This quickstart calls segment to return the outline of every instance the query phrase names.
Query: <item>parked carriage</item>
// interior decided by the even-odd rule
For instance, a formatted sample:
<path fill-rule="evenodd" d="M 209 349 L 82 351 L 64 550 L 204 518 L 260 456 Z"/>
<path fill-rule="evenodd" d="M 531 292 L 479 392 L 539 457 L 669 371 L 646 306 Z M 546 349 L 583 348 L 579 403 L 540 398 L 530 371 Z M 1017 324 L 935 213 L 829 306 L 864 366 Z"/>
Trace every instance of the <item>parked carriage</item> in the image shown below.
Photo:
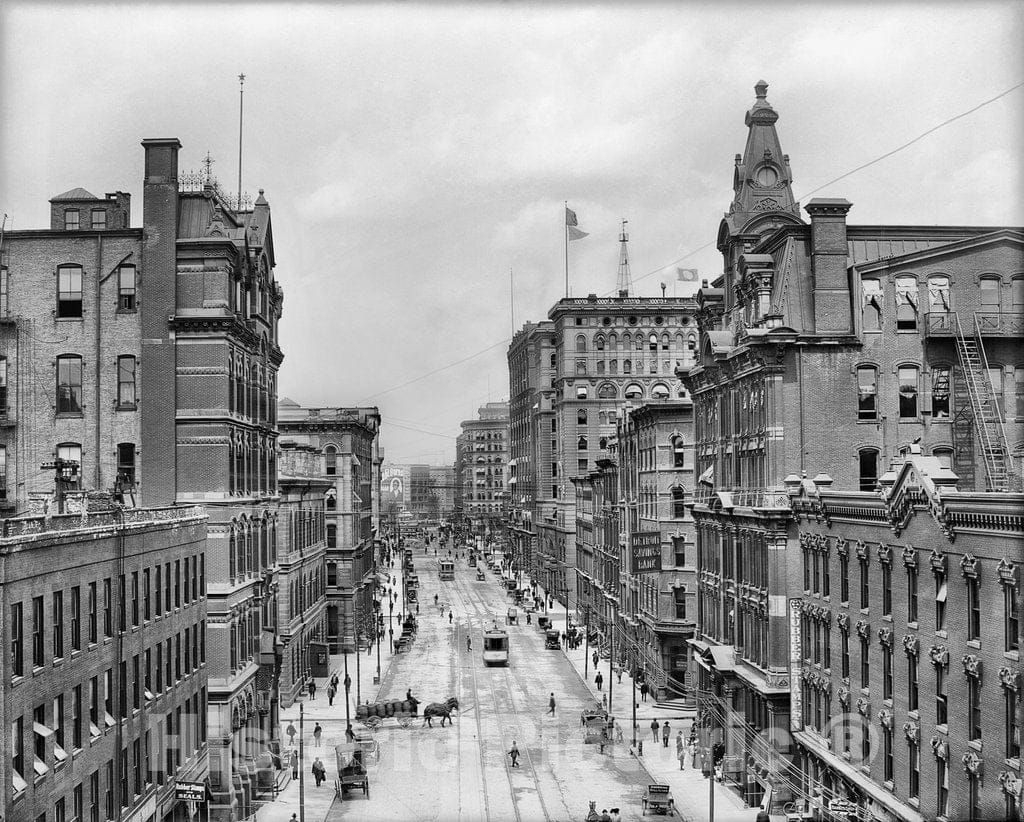
<path fill-rule="evenodd" d="M 483 660 L 486 665 L 507 665 L 509 661 L 509 639 L 507 631 L 496 626 L 485 631 L 483 639 Z"/>
<path fill-rule="evenodd" d="M 642 798 L 642 815 L 646 815 L 647 811 L 650 810 L 654 813 L 674 815 L 674 800 L 672 796 L 670 786 L 661 784 L 649 784 L 646 789 Z"/>
<path fill-rule="evenodd" d="M 548 628 L 545 632 L 545 648 L 558 650 L 560 647 L 560 633 L 558 629 L 552 628 Z"/>
<path fill-rule="evenodd" d="M 339 798 L 344 798 L 345 791 L 360 788 L 363 792 L 365 797 L 369 798 L 369 784 L 367 772 L 364 760 L 364 749 L 356 744 L 342 744 L 335 746 L 338 776 L 335 783 L 336 793 Z"/>

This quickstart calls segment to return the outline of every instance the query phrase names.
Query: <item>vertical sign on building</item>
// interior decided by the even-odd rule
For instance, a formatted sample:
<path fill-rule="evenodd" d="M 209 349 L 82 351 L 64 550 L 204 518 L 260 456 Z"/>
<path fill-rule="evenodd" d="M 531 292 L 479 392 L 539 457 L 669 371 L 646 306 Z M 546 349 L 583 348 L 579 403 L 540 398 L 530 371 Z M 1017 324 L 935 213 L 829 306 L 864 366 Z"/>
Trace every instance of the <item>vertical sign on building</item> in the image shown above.
<path fill-rule="evenodd" d="M 636 532 L 630 534 L 630 552 L 631 556 L 630 573 L 635 574 L 658 572 L 662 570 L 661 541 L 661 532 Z"/>
<path fill-rule="evenodd" d="M 800 673 L 802 648 L 801 617 L 801 610 L 802 602 L 800 598 L 790 598 L 789 603 L 790 635 L 790 681 L 791 699 L 790 706 L 791 728 L 795 731 L 803 731 L 802 695 Z"/>

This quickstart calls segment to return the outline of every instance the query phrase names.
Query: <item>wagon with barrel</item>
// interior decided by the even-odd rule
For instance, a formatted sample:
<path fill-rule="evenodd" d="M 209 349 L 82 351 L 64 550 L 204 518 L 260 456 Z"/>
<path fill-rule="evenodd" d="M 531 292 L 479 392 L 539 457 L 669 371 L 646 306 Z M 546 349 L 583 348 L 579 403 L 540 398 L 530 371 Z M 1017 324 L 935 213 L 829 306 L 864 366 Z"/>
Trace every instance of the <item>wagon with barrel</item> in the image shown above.
<path fill-rule="evenodd" d="M 458 699 L 452 696 L 443 702 L 428 703 L 424 708 L 422 714 L 419 713 L 420 700 L 413 698 L 408 694 L 405 700 L 388 700 L 360 705 L 356 709 L 355 720 L 373 731 L 380 729 L 388 719 L 394 719 L 399 727 L 408 728 L 415 718 L 422 717 L 423 723 L 431 727 L 433 718 L 440 718 L 442 727 L 447 720 L 451 724 L 451 714 L 459 709 Z"/>

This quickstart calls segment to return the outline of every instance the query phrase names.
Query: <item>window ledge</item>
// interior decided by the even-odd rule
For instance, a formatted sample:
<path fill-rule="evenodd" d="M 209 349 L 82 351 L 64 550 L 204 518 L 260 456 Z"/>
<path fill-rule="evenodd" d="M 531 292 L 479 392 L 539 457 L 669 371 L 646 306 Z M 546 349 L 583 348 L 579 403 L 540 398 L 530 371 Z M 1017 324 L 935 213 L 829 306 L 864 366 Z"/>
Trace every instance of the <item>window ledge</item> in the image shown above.
<path fill-rule="evenodd" d="M 944 630 L 936 630 L 935 633 L 936 636 L 944 639 L 948 639 L 948 635 L 947 631 L 943 629 Z"/>
<path fill-rule="evenodd" d="M 1015 662 L 1019 662 L 1019 650 L 1010 650 L 1008 651 L 1004 651 L 1003 656 L 1007 659 Z"/>
<path fill-rule="evenodd" d="M 115 406 L 115 411 L 136 411 L 138 407 L 137 403 L 135 404 L 119 404 Z"/>
<path fill-rule="evenodd" d="M 916 809 L 920 809 L 920 802 L 919 798 L 915 797 L 909 797 L 907 800 L 908 804 Z"/>
<path fill-rule="evenodd" d="M 1011 768 L 1019 771 L 1021 767 L 1021 760 L 1018 758 L 1008 758 L 1004 760 L 1004 761 L 1007 766 Z"/>
<path fill-rule="evenodd" d="M 885 780 L 883 783 L 883 787 L 892 792 L 895 792 L 895 785 L 893 781 L 889 780 Z"/>
<path fill-rule="evenodd" d="M 983 741 L 979 739 L 969 740 L 967 741 L 968 747 L 980 753 L 983 751 Z"/>
<path fill-rule="evenodd" d="M 80 419 L 84 418 L 84 410 L 80 412 L 56 412 L 55 415 L 57 419 Z"/>
<path fill-rule="evenodd" d="M 908 629 L 918 630 L 919 624 L 916 620 L 914 621 L 908 621 L 907 625 Z"/>
<path fill-rule="evenodd" d="M 981 649 L 981 641 L 977 639 L 970 639 L 966 641 L 966 646 L 976 649 Z"/>

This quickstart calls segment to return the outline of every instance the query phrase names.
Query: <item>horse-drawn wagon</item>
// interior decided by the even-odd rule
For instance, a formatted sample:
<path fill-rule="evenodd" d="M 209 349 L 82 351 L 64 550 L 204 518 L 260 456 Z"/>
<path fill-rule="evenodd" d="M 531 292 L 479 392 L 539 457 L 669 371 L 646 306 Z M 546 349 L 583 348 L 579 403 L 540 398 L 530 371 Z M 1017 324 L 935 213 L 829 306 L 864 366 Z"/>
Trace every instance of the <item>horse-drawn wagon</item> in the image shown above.
<path fill-rule="evenodd" d="M 560 647 L 560 633 L 558 629 L 552 628 L 548 628 L 545 632 L 545 648 L 558 650 Z"/>
<path fill-rule="evenodd" d="M 403 700 L 388 700 L 372 704 L 368 703 L 357 706 L 355 720 L 374 732 L 382 727 L 387 719 L 394 718 L 400 727 L 408 728 L 414 719 L 420 716 L 418 708 L 420 700 L 409 698 Z M 422 715 L 425 724 L 432 728 L 432 718 L 440 718 L 443 727 L 445 720 L 451 723 L 451 713 L 459 709 L 458 698 L 451 697 L 442 703 L 429 703 L 424 707 Z"/>
<path fill-rule="evenodd" d="M 608 712 L 595 702 L 591 707 L 584 709 L 581 713 L 581 722 L 584 733 L 584 743 L 591 744 L 611 741 L 611 734 L 609 730 L 610 722 Z"/>
<path fill-rule="evenodd" d="M 661 784 L 649 784 L 646 789 L 642 798 L 642 815 L 646 815 L 647 811 L 650 810 L 654 813 L 665 814 L 674 814 L 674 800 L 672 796 L 670 786 Z"/>
<path fill-rule="evenodd" d="M 507 624 L 518 624 L 518 613 L 516 607 L 509 607 L 506 617 L 507 617 Z"/>
<path fill-rule="evenodd" d="M 343 798 L 345 791 L 360 788 L 368 799 L 369 793 L 369 784 L 367 772 L 364 760 L 364 752 L 362 748 L 354 744 L 340 744 L 335 747 L 338 777 L 335 784 L 337 797 Z"/>

